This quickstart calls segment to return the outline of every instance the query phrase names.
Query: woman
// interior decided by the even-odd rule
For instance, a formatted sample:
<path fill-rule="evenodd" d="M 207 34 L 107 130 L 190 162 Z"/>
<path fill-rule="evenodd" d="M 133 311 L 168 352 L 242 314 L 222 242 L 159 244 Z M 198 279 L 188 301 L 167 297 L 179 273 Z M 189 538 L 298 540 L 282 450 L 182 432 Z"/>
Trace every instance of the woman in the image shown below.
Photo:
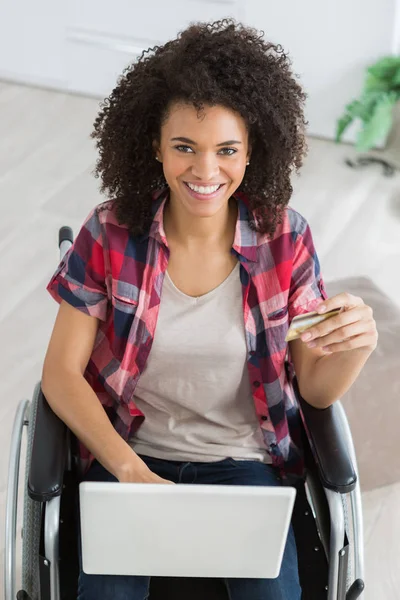
<path fill-rule="evenodd" d="M 78 437 L 87 480 L 171 483 L 281 485 L 289 476 L 302 473 L 298 412 L 291 383 L 292 370 L 285 371 L 285 357 L 295 369 L 303 398 L 318 407 L 328 406 L 350 386 L 377 343 L 371 309 L 349 293 L 327 299 L 309 227 L 300 214 L 287 206 L 292 192 L 290 173 L 301 166 L 305 150 L 303 107 L 305 96 L 290 71 L 289 60 L 280 47 L 266 42 L 256 31 L 226 20 L 210 24 L 193 24 L 176 39 L 151 51 L 126 70 L 96 118 L 93 134 L 100 152 L 96 170 L 109 200 L 92 209 L 69 252 L 60 263 L 47 288 L 60 306 L 43 368 L 42 387 L 50 405 Z M 290 529 L 280 575 L 277 579 L 226 579 L 230 600 L 298 600 L 301 594 L 294 537 Z M 98 576 L 79 574 L 79 599 L 129 598 L 142 600 L 148 597 L 149 577 Z M 288 348 L 285 338 L 290 319 L 323 305 L 328 309 L 342 306 L 347 310 L 313 328 L 314 348 L 297 339 Z"/>

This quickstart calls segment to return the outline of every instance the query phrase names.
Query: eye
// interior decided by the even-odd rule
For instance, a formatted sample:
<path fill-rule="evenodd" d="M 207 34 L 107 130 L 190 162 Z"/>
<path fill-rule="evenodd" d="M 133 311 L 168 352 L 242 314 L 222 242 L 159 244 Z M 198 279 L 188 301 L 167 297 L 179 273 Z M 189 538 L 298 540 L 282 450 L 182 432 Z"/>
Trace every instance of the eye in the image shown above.
<path fill-rule="evenodd" d="M 224 156 L 231 156 L 237 153 L 237 149 L 233 148 L 224 148 L 220 150 L 218 154 L 222 154 Z M 183 153 L 193 153 L 193 149 L 189 146 L 185 145 L 178 145 L 174 146 L 174 148 Z"/>
<path fill-rule="evenodd" d="M 226 156 L 231 156 L 238 152 L 237 151 L 237 150 L 233 148 L 224 148 L 219 152 L 225 152 L 227 153 L 222 155 Z M 229 155 L 228 153 L 229 151 Z"/>
<path fill-rule="evenodd" d="M 188 146 L 184 145 L 177 145 L 173 147 L 175 148 L 179 151 L 185 153 L 190 153 L 187 151 L 191 151 L 192 153 L 192 148 Z"/>

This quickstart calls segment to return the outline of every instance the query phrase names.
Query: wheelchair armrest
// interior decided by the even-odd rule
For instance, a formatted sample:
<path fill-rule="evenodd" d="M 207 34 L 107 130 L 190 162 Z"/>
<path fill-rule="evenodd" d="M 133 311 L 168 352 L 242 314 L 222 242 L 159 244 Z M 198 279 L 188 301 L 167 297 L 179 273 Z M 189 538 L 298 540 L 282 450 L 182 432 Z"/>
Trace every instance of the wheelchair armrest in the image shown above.
<path fill-rule="evenodd" d="M 30 467 L 28 478 L 28 494 L 33 500 L 45 502 L 61 494 L 67 453 L 67 427 L 52 410 L 47 402 L 40 388 L 38 397 L 36 418 L 34 427 L 33 442 Z"/>
<path fill-rule="evenodd" d="M 357 476 L 351 457 L 348 436 L 344 422 L 346 418 L 342 406 L 336 403 L 325 409 L 317 409 L 306 402 L 300 395 L 296 378 L 294 378 L 293 383 L 300 407 L 300 411 L 312 452 L 318 468 L 320 478 L 324 487 L 340 493 L 348 493 L 356 488 Z"/>

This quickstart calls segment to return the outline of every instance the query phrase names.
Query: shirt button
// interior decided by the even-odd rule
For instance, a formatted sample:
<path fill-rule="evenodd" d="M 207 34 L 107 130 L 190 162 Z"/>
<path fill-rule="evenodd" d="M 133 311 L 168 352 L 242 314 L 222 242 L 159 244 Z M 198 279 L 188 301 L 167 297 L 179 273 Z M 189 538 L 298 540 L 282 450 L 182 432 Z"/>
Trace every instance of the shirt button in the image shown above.
<path fill-rule="evenodd" d="M 257 388 L 262 384 L 258 381 L 254 381 L 253 384 L 254 387 Z"/>

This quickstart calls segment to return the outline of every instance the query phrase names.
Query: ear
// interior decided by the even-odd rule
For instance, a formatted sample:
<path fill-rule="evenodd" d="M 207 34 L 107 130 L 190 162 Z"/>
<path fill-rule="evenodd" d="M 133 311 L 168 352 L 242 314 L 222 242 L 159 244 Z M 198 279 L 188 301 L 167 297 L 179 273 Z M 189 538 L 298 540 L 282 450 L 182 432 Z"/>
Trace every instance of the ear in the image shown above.
<path fill-rule="evenodd" d="M 252 144 L 250 138 L 250 134 L 248 137 L 247 158 L 247 161 L 251 161 L 252 149 Z"/>
<path fill-rule="evenodd" d="M 152 143 L 152 147 L 155 158 L 156 158 L 160 161 L 162 161 L 161 153 L 159 148 L 159 144 L 156 139 Z"/>

